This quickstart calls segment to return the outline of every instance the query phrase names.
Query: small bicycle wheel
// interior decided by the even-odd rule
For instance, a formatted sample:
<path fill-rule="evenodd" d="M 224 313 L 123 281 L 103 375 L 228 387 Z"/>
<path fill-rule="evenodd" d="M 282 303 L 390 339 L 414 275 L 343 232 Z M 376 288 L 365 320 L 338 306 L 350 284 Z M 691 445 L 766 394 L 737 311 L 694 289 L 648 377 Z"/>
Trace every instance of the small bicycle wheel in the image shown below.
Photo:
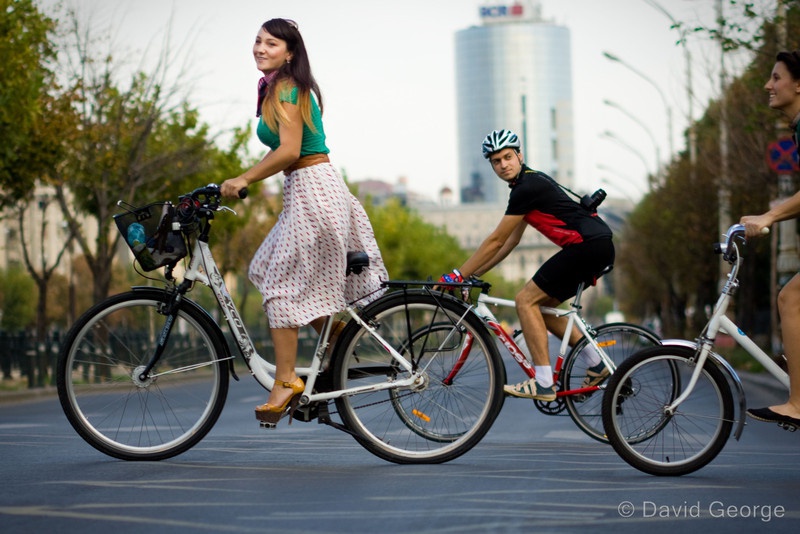
<path fill-rule="evenodd" d="M 610 323 L 597 327 L 595 339 L 599 346 L 617 367 L 627 358 L 642 349 L 659 344 L 659 337 L 651 331 L 637 325 L 625 323 Z M 563 397 L 568 412 L 577 426 L 590 437 L 604 443 L 608 443 L 602 423 L 602 390 L 580 394 L 567 395 Z M 600 360 L 588 339 L 582 338 L 573 348 L 565 358 L 562 374 L 562 390 L 575 390 L 584 387 L 588 368 L 598 364 Z M 607 378 L 598 383 L 602 389 Z"/>
<path fill-rule="evenodd" d="M 612 447 L 627 463 L 643 472 L 655 475 L 678 476 L 698 470 L 713 460 L 722 449 L 731 433 L 734 412 L 732 392 L 724 374 L 712 361 L 706 361 L 690 394 L 670 415 L 665 409 L 687 388 L 695 368 L 695 350 L 689 347 L 664 345 L 643 350 L 623 362 L 609 380 L 603 399 L 603 423 Z"/>
<path fill-rule="evenodd" d="M 410 386 L 362 392 L 337 398 L 336 405 L 343 422 L 354 434 L 359 443 L 375 455 L 396 463 L 439 463 L 451 460 L 469 451 L 488 431 L 502 407 L 505 369 L 496 346 L 482 321 L 462 303 L 449 297 L 418 292 L 404 292 L 385 296 L 369 306 L 362 314 L 386 342 L 411 363 L 419 378 L 418 382 Z M 379 340 L 352 321 L 343 334 L 333 361 L 334 388 L 338 390 L 383 385 L 410 377 L 410 373 L 401 367 Z"/>
<path fill-rule="evenodd" d="M 229 351 L 214 322 L 201 308 L 187 300 L 182 301 L 161 357 L 146 379 L 139 376 L 153 355 L 167 317 L 164 312 L 167 294 L 164 290 L 144 289 L 113 296 L 88 310 L 75 324 L 67 335 L 59 356 L 57 374 L 57 386 L 61 405 L 70 423 L 82 438 L 101 452 L 122 460 L 159 460 L 169 458 L 186 451 L 202 439 L 214 425 L 225 403 L 229 380 Z"/>

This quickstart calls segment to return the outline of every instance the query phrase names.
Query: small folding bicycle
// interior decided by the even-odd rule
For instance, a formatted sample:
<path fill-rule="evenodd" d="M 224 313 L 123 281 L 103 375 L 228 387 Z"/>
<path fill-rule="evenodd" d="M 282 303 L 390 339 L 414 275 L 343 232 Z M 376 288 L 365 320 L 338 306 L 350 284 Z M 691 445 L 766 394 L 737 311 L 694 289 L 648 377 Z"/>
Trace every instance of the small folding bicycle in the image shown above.
<path fill-rule="evenodd" d="M 660 346 L 643 350 L 624 361 L 609 380 L 603 399 L 603 424 L 613 449 L 630 465 L 648 474 L 677 476 L 694 472 L 712 461 L 726 444 L 735 423 L 734 437 L 738 440 L 744 428 L 746 415 L 745 395 L 740 378 L 728 362 L 712 349 L 720 331 L 729 335 L 783 385 L 789 387 L 788 375 L 727 316 L 728 307 L 739 285 L 738 275 L 742 260 L 739 248 L 745 244 L 745 227 L 737 223 L 728 229 L 725 242 L 716 244 L 716 250 L 732 267 L 707 324 L 696 341 L 665 339 Z M 783 423 L 781 427 L 792 431 L 796 430 L 794 425 Z"/>

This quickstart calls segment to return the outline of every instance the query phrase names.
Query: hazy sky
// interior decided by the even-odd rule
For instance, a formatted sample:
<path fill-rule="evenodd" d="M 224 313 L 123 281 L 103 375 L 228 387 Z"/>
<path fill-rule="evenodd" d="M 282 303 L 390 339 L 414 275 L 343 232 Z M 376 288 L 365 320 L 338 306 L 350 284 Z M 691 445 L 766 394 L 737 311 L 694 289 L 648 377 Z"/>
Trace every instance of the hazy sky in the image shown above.
<path fill-rule="evenodd" d="M 203 120 L 219 130 L 254 122 L 256 82 L 260 76 L 252 57 L 252 42 L 263 20 L 282 16 L 296 20 L 305 39 L 314 72 L 325 97 L 325 126 L 333 163 L 355 181 L 372 177 L 392 182 L 407 176 L 410 189 L 435 197 L 444 185 L 457 189 L 454 47 L 454 32 L 480 23 L 477 11 L 483 0 L 84 0 L 72 0 L 84 14 L 91 14 L 98 29 L 109 25 L 116 30 L 115 43 L 135 64 L 146 50 L 149 58 L 157 53 L 172 14 L 172 45 L 186 56 L 194 82 L 189 101 L 200 109 Z M 655 170 L 656 145 L 664 161 L 668 154 L 666 107 L 672 108 L 674 149 L 684 148 L 683 131 L 687 123 L 686 62 L 669 19 L 646 0 L 540 0 L 543 16 L 571 29 L 577 187 L 585 191 L 602 186 L 612 195 L 638 197 L 645 188 L 645 172 Z M 695 40 L 691 44 L 695 98 L 694 116 L 698 117 L 713 94 L 718 58 L 709 43 Z M 714 23 L 714 0 L 655 0 L 677 19 L 693 25 Z M 603 58 L 604 50 L 614 54 L 659 86 L 667 104 L 653 85 L 624 66 Z M 264 152 L 256 140 L 251 145 L 255 154 Z M 605 99 L 623 108 L 624 112 L 603 103 Z M 602 135 L 607 130 L 622 143 Z M 41 0 L 45 6 L 55 0 Z"/>

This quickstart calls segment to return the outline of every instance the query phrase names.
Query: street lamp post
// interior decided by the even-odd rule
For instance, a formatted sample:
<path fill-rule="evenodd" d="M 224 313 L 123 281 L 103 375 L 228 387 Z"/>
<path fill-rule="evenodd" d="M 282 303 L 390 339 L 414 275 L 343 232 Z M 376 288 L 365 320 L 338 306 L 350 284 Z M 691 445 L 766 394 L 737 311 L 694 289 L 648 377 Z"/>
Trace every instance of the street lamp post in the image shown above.
<path fill-rule="evenodd" d="M 616 190 L 624 196 L 631 204 L 633 207 L 637 204 L 633 197 L 628 193 L 628 191 L 621 187 L 616 183 L 612 181 L 605 178 L 601 178 L 600 181 L 603 184 L 611 187 Z"/>
<path fill-rule="evenodd" d="M 654 136 L 651 131 L 644 122 L 618 104 L 605 98 L 604 100 L 604 104 L 610 107 L 617 109 L 639 125 L 648 135 L 655 149 L 655 155 L 656 175 L 658 176 L 660 172 L 661 161 L 660 156 L 660 150 Z"/>
<path fill-rule="evenodd" d="M 599 136 L 616 142 L 638 157 L 643 163 L 645 167 L 645 171 L 648 175 L 648 189 L 652 190 L 652 181 L 648 163 L 645 157 L 636 149 L 621 139 L 612 132 L 606 130 Z"/>
<path fill-rule="evenodd" d="M 643 0 L 649 5 L 659 11 L 669 19 L 673 27 L 678 29 L 680 36 L 680 41 L 683 48 L 686 66 L 686 81 L 688 112 L 688 140 L 690 167 L 691 179 L 694 183 L 696 176 L 697 146 L 696 139 L 697 135 L 693 116 L 694 98 L 692 80 L 692 61 L 691 52 L 688 46 L 687 39 L 688 32 L 685 26 L 678 21 L 662 6 L 654 0 Z"/>
<path fill-rule="evenodd" d="M 604 50 L 603 55 L 611 61 L 619 63 L 627 68 L 652 85 L 656 89 L 664 104 L 667 118 L 669 151 L 670 151 L 670 159 L 674 153 L 672 115 L 672 110 L 661 88 L 656 82 L 634 67 L 627 63 L 617 56 Z"/>
<path fill-rule="evenodd" d="M 643 195 L 647 192 L 639 185 L 631 177 L 624 174 L 615 169 L 605 165 L 601 164 L 597 164 L 596 167 L 598 170 L 605 171 L 612 174 L 620 179 L 625 182 L 637 191 L 639 195 Z"/>

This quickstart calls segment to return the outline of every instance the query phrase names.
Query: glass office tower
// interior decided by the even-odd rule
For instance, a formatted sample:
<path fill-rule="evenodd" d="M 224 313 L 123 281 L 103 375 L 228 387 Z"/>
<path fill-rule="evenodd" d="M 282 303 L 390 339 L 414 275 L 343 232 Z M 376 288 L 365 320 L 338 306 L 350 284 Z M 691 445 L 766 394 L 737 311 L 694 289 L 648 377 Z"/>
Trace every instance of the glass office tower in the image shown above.
<path fill-rule="evenodd" d="M 463 203 L 479 202 L 502 203 L 508 198 L 508 186 L 498 179 L 481 153 L 481 141 L 493 129 L 511 129 L 520 136 L 526 163 L 532 168 L 546 173 L 571 189 L 574 179 L 570 34 L 567 28 L 542 19 L 538 1 L 530 0 L 501 5 L 493 3 L 480 6 L 481 25 L 458 31 L 455 37 L 459 178 L 460 198 Z"/>

